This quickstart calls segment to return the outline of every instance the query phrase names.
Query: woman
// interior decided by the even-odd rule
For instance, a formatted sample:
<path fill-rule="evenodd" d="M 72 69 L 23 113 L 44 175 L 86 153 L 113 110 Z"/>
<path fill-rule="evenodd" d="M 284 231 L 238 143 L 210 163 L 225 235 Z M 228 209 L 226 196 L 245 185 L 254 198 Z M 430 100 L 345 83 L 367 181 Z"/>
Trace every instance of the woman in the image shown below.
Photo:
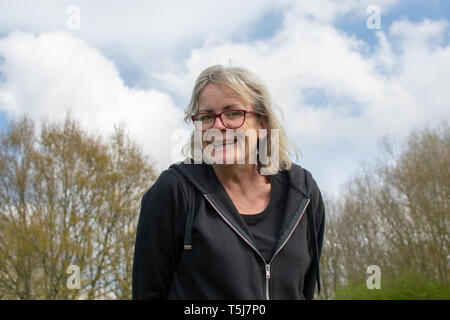
<path fill-rule="evenodd" d="M 272 103 L 266 88 L 254 74 L 242 68 L 214 66 L 203 71 L 196 81 L 190 102 L 185 111 L 185 120 L 192 119 L 195 129 L 186 151 L 192 157 L 165 170 L 143 197 L 137 230 L 133 268 L 133 299 L 313 299 L 316 283 L 320 294 L 319 262 L 323 239 L 325 220 L 324 207 L 320 191 L 310 173 L 290 161 L 289 154 L 295 153 L 274 113 Z"/>

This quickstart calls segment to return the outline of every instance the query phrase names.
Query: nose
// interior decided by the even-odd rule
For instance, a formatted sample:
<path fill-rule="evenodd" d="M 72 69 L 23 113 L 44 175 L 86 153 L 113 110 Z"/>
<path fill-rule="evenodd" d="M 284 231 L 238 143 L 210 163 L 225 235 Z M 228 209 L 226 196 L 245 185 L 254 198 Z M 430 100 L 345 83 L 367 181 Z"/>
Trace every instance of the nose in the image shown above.
<path fill-rule="evenodd" d="M 214 124 L 212 128 L 214 128 L 220 130 L 224 130 L 228 129 L 224 126 L 220 117 L 216 117 L 215 120 Z"/>

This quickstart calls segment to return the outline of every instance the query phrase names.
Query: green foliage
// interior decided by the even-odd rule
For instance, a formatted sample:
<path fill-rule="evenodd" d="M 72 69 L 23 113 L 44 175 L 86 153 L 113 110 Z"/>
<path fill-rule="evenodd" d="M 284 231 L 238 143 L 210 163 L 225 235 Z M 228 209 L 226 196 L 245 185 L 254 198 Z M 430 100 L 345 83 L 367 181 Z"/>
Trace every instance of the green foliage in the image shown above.
<path fill-rule="evenodd" d="M 416 273 L 404 273 L 395 277 L 391 276 L 381 276 L 381 289 L 368 289 L 366 285 L 366 278 L 359 281 L 353 281 L 346 286 L 335 291 L 334 299 L 341 300 L 450 300 L 450 283 L 442 283 L 432 278 Z"/>

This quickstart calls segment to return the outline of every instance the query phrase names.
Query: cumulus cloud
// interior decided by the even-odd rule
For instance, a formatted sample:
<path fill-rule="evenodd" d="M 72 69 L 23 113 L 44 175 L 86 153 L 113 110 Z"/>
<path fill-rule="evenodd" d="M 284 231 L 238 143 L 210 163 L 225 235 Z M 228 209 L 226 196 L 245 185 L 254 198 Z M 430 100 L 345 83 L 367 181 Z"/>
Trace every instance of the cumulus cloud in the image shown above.
<path fill-rule="evenodd" d="M 350 19 L 366 16 L 368 7 L 375 4 L 384 13 L 386 13 L 400 2 L 399 0 L 379 0 L 375 3 L 371 0 L 323 0 L 309 1 L 287 0 L 278 0 L 277 3 L 281 6 L 287 8 L 287 13 L 298 18 L 313 20 L 320 23 L 332 23 L 341 18 Z M 346 15 L 350 13 L 353 15 Z"/>
<path fill-rule="evenodd" d="M 220 1 L 198 0 L 185 1 L 171 0 L 154 0 L 150 1 L 134 0 L 129 1 L 89 0 L 49 0 L 38 2 L 23 0 L 2 3 L 0 11 L 0 32 L 7 33 L 18 31 L 38 33 L 60 31 L 71 31 L 107 56 L 113 58 L 123 66 L 140 72 L 145 69 L 150 72 L 175 66 L 170 58 L 179 58 L 187 54 L 192 46 L 201 44 L 204 38 L 209 36 L 226 37 L 238 36 L 260 17 L 273 7 L 272 0 L 252 0 L 244 1 L 238 0 Z M 68 30 L 67 23 L 71 16 L 67 9 L 75 4 L 80 11 L 80 29 Z"/>
<path fill-rule="evenodd" d="M 282 0 L 274 1 L 234 1 L 224 3 L 206 1 L 184 2 L 134 2 L 134 8 L 124 2 L 84 1 L 77 2 L 81 10 L 81 30 L 70 33 L 53 31 L 65 28 L 69 1 L 46 2 L 38 8 L 30 5 L 28 10 L 20 11 L 19 6 L 4 4 L 0 13 L 0 30 L 8 35 L 0 40 L 0 54 L 5 60 L 0 66 L 0 109 L 12 114 L 26 113 L 35 118 L 64 116 L 68 110 L 87 125 L 105 131 L 110 131 L 114 122 L 123 121 L 149 154 L 154 156 L 162 169 L 171 163 L 175 143 L 170 140 L 177 128 L 185 128 L 182 123 L 182 108 L 187 103 L 196 77 L 204 68 L 216 64 L 238 64 L 253 70 L 266 82 L 283 115 L 288 134 L 304 152 L 300 163 L 313 172 L 323 189 L 333 192 L 363 157 L 373 157 L 379 137 L 386 134 L 402 136 L 414 127 L 450 118 L 450 93 L 446 87 L 450 80 L 450 48 L 447 37 L 449 29 L 448 20 L 412 22 L 405 19 L 395 22 L 388 28 L 374 31 L 377 41 L 370 50 L 366 42 L 339 29 L 339 23 L 346 19 L 360 21 L 362 29 L 366 27 L 367 7 L 373 3 L 369 0 L 313 1 Z M 268 37 L 247 40 L 244 32 L 271 10 L 281 13 L 279 28 Z M 140 87 L 149 89 L 138 89 L 124 83 L 122 69 L 117 67 L 118 55 L 140 72 Z M 401 0 L 378 0 L 382 15 L 399 4 Z M 13 29 L 26 31 L 13 33 Z"/>
<path fill-rule="evenodd" d="M 425 21 L 417 23 L 403 21 L 393 24 L 389 32 L 377 31 L 378 42 L 373 53 L 368 54 L 367 45 L 362 41 L 341 31 L 330 24 L 302 18 L 288 14 L 281 29 L 271 39 L 248 42 L 221 41 L 205 43 L 203 47 L 193 50 L 189 58 L 184 61 L 182 71 L 155 74 L 170 94 L 186 97 L 196 76 L 206 67 L 218 63 L 227 65 L 231 61 L 239 63 L 260 75 L 268 85 L 285 116 L 284 122 L 292 139 L 303 149 L 307 166 L 313 166 L 320 180 L 336 191 L 338 182 L 342 181 L 342 173 L 355 166 L 365 156 L 373 156 L 379 139 L 382 135 L 389 134 L 401 137 L 414 127 L 450 117 L 449 101 L 450 96 L 445 84 L 450 83 L 450 47 L 439 41 L 448 27 L 445 21 Z"/>
<path fill-rule="evenodd" d="M 412 107 L 416 106 L 418 116 L 422 119 L 430 121 L 442 118 L 445 119 L 450 119 L 450 93 L 447 86 L 450 82 L 450 45 L 444 43 L 445 36 L 450 31 L 449 22 L 445 20 L 433 21 L 426 19 L 420 23 L 413 23 L 406 21 L 400 21 L 393 24 L 390 31 L 390 35 L 395 41 L 394 50 L 399 52 L 399 57 L 396 63 L 396 69 L 398 70 L 395 74 L 408 92 L 413 96 L 414 104 Z"/>
<path fill-rule="evenodd" d="M 115 65 L 83 41 L 67 33 L 58 32 L 36 35 L 25 33 L 13 33 L 6 37 L 0 39 L 0 54 L 3 58 L 3 63 L 0 67 L 0 71 L 4 76 L 4 81 L 0 83 L 0 109 L 14 115 L 26 114 L 37 121 L 44 117 L 51 120 L 65 117 L 67 112 L 90 128 L 94 128 L 102 133 L 110 133 L 115 123 L 125 122 L 131 134 L 143 146 L 146 153 L 151 154 L 159 166 L 170 163 L 172 150 L 171 135 L 174 130 L 181 127 L 182 111 L 176 107 L 168 94 L 154 90 L 141 90 L 128 87 L 123 82 Z"/>

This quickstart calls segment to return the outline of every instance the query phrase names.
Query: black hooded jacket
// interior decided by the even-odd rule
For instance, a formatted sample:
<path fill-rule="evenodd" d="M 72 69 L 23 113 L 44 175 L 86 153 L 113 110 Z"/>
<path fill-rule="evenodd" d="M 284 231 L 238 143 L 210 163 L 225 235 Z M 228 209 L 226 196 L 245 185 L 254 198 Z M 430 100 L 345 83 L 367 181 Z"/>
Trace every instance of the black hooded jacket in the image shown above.
<path fill-rule="evenodd" d="M 324 232 L 325 212 L 321 194 L 316 183 L 308 171 L 295 164 L 290 169 L 277 173 L 288 175 L 290 184 L 287 198 L 285 217 L 281 225 L 280 234 L 272 259 L 267 263 L 258 250 L 244 220 L 237 214 L 232 202 L 210 165 L 178 163 L 163 172 L 142 198 L 141 209 L 137 230 L 133 266 L 132 289 L 133 299 L 243 299 L 247 300 L 270 299 L 313 299 L 317 281 L 320 294 L 319 264 Z"/>

